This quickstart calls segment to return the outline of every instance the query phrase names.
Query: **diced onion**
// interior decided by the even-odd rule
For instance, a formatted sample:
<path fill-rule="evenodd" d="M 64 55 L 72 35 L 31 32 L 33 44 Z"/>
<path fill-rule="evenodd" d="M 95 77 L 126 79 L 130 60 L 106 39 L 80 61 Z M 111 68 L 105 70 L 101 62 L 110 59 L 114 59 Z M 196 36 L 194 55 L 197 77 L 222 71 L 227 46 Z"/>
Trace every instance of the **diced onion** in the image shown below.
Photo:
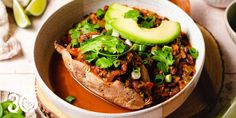
<path fill-rule="evenodd" d="M 140 69 L 141 68 L 137 67 L 136 68 L 135 67 L 131 73 L 132 78 L 136 80 L 140 78 L 141 76 Z"/>
<path fill-rule="evenodd" d="M 112 36 L 118 37 L 119 35 L 119 33 L 114 30 L 112 32 Z"/>
<path fill-rule="evenodd" d="M 130 40 L 128 39 L 125 41 L 125 45 L 126 44 L 130 46 L 132 46 L 132 44 Z"/>
<path fill-rule="evenodd" d="M 99 35 L 92 35 L 92 38 L 94 38 L 98 36 L 101 36 Z"/>

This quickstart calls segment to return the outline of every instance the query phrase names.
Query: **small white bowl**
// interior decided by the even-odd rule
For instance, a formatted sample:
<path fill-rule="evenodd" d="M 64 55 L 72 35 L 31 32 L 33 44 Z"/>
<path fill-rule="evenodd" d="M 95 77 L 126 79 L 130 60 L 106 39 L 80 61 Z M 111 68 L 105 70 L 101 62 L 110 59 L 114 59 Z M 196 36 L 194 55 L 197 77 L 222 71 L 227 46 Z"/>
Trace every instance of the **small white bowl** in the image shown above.
<path fill-rule="evenodd" d="M 229 4 L 233 1 L 235 0 L 205 0 L 209 5 L 220 8 L 226 8 L 228 4 Z"/>
<path fill-rule="evenodd" d="M 172 3 L 166 0 L 106 0 L 74 0 L 73 2 L 69 3 L 61 8 L 52 15 L 48 19 L 43 25 L 39 31 L 36 40 L 34 48 L 34 60 L 37 78 L 40 87 L 46 98 L 54 104 L 58 109 L 64 113 L 70 118 L 113 118 L 153 118 L 165 117 L 177 109 L 186 100 L 197 84 L 204 64 L 205 52 L 205 45 L 203 37 L 199 29 L 192 19 L 183 11 L 178 7 Z M 66 102 L 55 94 L 52 90 L 52 87 L 49 81 L 49 70 L 50 60 L 54 51 L 55 51 L 53 43 L 54 41 L 62 38 L 65 33 L 71 26 L 73 24 L 81 20 L 83 16 L 90 13 L 95 11 L 99 8 L 103 8 L 104 5 L 108 5 L 115 2 L 132 6 L 134 6 L 154 11 L 163 16 L 165 16 L 172 20 L 180 22 L 182 31 L 187 33 L 187 37 L 188 36 L 193 47 L 195 47 L 199 52 L 199 56 L 196 62 L 196 73 L 186 87 L 178 93 L 169 99 L 161 103 L 148 108 L 131 112 L 125 113 L 114 114 L 104 113 L 95 112 L 83 109 L 79 107 L 74 106 Z"/>
<path fill-rule="evenodd" d="M 227 8 L 225 12 L 225 16 L 224 21 L 225 19 L 226 28 L 230 36 L 236 44 L 236 1 L 235 1 L 231 3 Z"/>

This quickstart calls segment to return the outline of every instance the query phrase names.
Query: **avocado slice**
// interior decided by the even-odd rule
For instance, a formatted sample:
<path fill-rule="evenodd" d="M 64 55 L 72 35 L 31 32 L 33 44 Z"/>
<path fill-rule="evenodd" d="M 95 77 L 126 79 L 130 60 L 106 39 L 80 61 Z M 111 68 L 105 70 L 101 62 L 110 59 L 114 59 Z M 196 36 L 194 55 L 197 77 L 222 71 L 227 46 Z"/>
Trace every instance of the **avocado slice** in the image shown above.
<path fill-rule="evenodd" d="M 181 32 L 181 28 L 179 23 L 178 22 L 163 20 L 165 21 L 162 21 L 161 25 L 157 27 L 148 29 L 139 27 L 139 26 L 135 20 L 128 18 L 124 18 L 124 14 L 130 10 L 134 10 L 132 8 L 116 3 L 115 3 L 111 5 L 105 15 L 105 19 L 108 24 L 124 38 L 128 39 L 136 43 L 149 45 L 158 44 L 166 44 L 173 41 L 174 40 L 178 37 Z"/>

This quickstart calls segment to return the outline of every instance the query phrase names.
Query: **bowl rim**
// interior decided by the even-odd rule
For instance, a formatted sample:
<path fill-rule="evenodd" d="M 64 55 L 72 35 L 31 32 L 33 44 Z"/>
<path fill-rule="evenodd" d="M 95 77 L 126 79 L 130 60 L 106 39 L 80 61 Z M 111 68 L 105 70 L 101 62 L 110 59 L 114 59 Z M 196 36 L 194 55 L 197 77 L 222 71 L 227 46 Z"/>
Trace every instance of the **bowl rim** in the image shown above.
<path fill-rule="evenodd" d="M 34 68 L 36 74 L 36 78 L 39 83 L 40 88 L 45 91 L 53 97 L 56 98 L 58 103 L 63 105 L 71 109 L 73 109 L 77 111 L 80 111 L 93 116 L 102 117 L 106 116 L 111 117 L 124 117 L 136 114 L 142 114 L 153 110 L 157 108 L 161 107 L 169 102 L 173 100 L 179 96 L 184 92 L 185 92 L 188 87 L 189 89 L 190 84 L 193 84 L 193 80 L 198 79 L 196 78 L 197 74 L 201 74 L 202 69 L 204 64 L 205 56 L 205 43 L 202 34 L 196 24 L 189 15 L 188 15 L 180 8 L 171 2 L 167 0 L 152 0 L 157 2 L 160 1 L 166 4 L 169 4 L 170 7 L 172 7 L 177 10 L 182 14 L 189 20 L 192 25 L 193 23 L 194 28 L 197 29 L 197 33 L 199 34 L 199 39 L 202 40 L 203 44 L 202 49 L 203 47 L 202 58 L 198 59 L 203 63 L 200 63 L 199 68 L 194 75 L 190 82 L 180 91 L 176 94 L 170 98 L 158 104 L 147 108 L 129 112 L 121 113 L 107 113 L 92 111 L 78 107 L 68 103 L 54 93 L 44 82 L 39 73 L 36 66 L 35 59 L 35 53 L 33 54 Z M 38 34 L 43 31 L 40 29 L 51 19 L 57 14 L 59 10 L 62 10 L 69 5 L 70 5 L 71 2 L 69 2 L 57 10 L 49 16 L 43 24 L 41 28 L 40 27 L 37 34 L 36 41 L 38 38 Z M 36 50 L 35 45 L 36 47 L 36 42 L 34 45 L 34 51 Z M 162 114 L 163 116 L 163 111 Z"/>
<path fill-rule="evenodd" d="M 230 3 L 227 7 L 224 14 L 224 18 L 225 24 L 229 33 L 231 33 L 236 36 L 236 31 L 234 31 L 230 25 L 228 18 L 228 15 L 229 11 L 232 7 L 234 4 L 236 7 L 236 1 L 234 1 Z M 236 43 L 236 41 L 231 38 L 235 43 Z M 236 12 L 236 9 L 235 10 Z"/>

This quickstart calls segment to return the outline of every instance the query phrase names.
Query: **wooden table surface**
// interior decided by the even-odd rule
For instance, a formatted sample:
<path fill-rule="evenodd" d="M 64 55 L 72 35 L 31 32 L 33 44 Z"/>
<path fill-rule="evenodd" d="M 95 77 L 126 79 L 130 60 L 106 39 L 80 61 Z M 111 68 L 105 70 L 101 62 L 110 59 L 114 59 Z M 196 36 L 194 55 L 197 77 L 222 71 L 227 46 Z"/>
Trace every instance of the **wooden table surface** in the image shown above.
<path fill-rule="evenodd" d="M 219 45 L 222 52 L 222 60 L 223 58 L 225 72 L 224 73 L 224 83 L 222 91 L 220 97 L 216 106 L 210 114 L 211 116 L 215 116 L 224 105 L 226 104 L 236 96 L 236 50 L 236 44 L 234 44 L 232 40 L 229 36 L 225 26 L 224 19 L 224 13 L 225 9 L 220 9 L 209 6 L 202 0 L 190 0 L 191 4 L 191 17 L 200 24 L 206 27 L 213 35 L 217 41 Z M 18 28 L 15 24 L 13 18 L 12 14 L 10 9 L 8 9 L 10 16 L 9 14 L 11 24 L 12 32 L 17 39 L 21 42 L 22 48 L 22 52 L 14 58 L 9 60 L 4 61 L 0 61 L 0 84 L 4 78 L 1 78 L 1 75 L 8 76 L 13 76 L 18 75 L 15 77 L 29 75 L 34 75 L 33 62 L 33 49 L 36 36 L 38 30 L 50 15 L 59 8 L 72 0 L 48 0 L 48 5 L 45 13 L 40 17 L 31 17 L 32 23 L 32 27 L 25 29 Z M 0 88 L 1 90 L 1 85 Z"/>

